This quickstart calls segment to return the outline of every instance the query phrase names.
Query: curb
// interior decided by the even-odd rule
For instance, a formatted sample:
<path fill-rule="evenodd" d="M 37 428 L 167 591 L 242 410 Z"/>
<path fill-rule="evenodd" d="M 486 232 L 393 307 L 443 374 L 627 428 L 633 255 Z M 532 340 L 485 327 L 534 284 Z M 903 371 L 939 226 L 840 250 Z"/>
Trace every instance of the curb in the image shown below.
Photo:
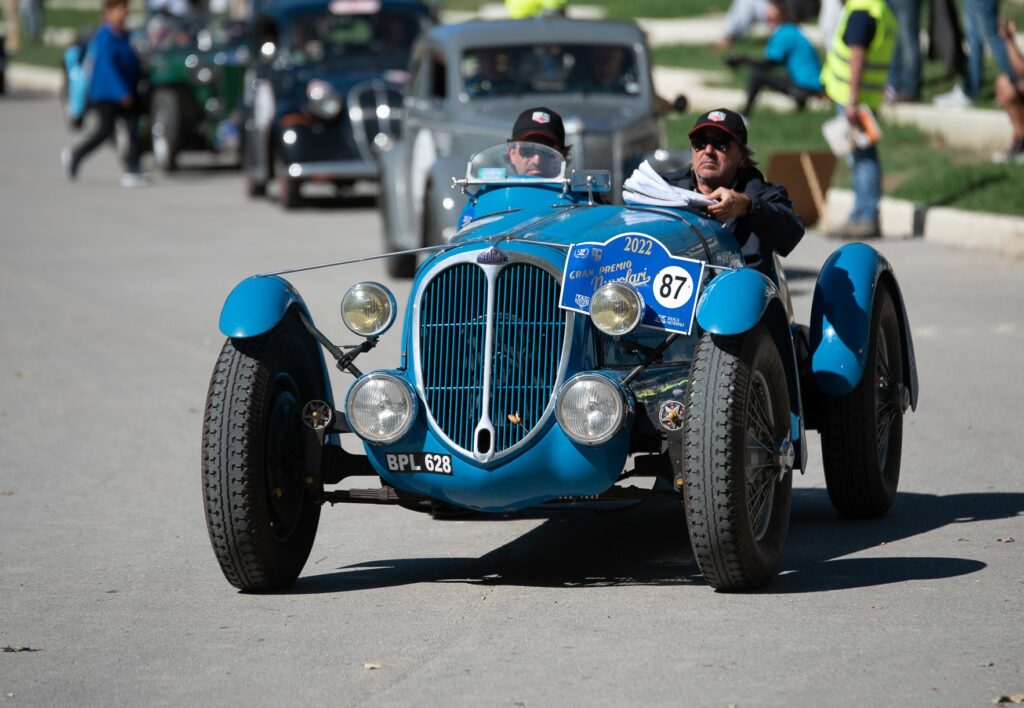
<path fill-rule="evenodd" d="M 6 79 L 11 88 L 36 91 L 43 91 L 56 94 L 61 90 L 62 80 L 61 71 L 58 69 L 19 63 L 11 63 L 6 70 Z"/>
<path fill-rule="evenodd" d="M 927 241 L 970 250 L 988 251 L 1015 258 L 1024 258 L 1024 217 L 1009 216 L 941 207 L 930 207 L 903 200 L 884 197 L 880 205 L 880 216 L 885 238 L 904 239 L 921 238 Z M 852 207 L 854 199 L 853 191 L 842 189 L 830 189 L 827 196 L 827 208 L 821 229 L 843 223 Z"/>

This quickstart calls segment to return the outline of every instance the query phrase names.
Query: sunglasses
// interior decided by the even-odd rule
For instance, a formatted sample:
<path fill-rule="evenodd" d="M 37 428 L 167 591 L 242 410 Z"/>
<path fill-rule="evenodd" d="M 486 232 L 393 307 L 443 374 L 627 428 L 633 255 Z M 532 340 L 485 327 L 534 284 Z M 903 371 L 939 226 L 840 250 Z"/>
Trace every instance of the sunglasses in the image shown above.
<path fill-rule="evenodd" d="M 521 143 L 518 148 L 519 153 L 522 158 L 527 159 L 533 158 L 534 156 L 541 155 L 548 155 L 553 148 L 543 149 L 548 146 L 540 147 L 528 146 Z"/>
<path fill-rule="evenodd" d="M 726 136 L 717 136 L 709 140 L 698 137 L 691 138 L 691 147 L 696 151 L 700 152 L 704 151 L 709 144 L 718 152 L 726 152 L 734 141 Z"/>

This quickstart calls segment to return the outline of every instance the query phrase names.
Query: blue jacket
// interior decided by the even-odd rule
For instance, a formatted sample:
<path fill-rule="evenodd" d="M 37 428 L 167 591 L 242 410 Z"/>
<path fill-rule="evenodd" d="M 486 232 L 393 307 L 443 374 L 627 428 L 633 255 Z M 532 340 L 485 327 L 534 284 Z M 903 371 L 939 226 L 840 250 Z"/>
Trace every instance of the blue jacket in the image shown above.
<path fill-rule="evenodd" d="M 769 38 L 765 48 L 765 55 L 768 60 L 780 64 L 784 64 L 791 80 L 799 86 L 814 91 L 822 91 L 822 86 L 819 77 L 821 66 L 815 49 L 795 24 L 787 23 L 775 30 Z"/>
<path fill-rule="evenodd" d="M 127 34 L 116 32 L 104 23 L 89 43 L 86 60 L 92 62 L 92 74 L 89 89 L 89 99 L 93 102 L 106 101 L 119 102 L 127 97 L 134 96 L 140 73 L 139 59 L 129 43 Z"/>

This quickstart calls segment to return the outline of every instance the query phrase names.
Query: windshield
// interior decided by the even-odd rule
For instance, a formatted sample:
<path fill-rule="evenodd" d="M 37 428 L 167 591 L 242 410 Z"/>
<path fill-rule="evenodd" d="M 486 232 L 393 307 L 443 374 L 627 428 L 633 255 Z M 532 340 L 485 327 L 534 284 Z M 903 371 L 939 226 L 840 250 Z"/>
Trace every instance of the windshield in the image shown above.
<path fill-rule="evenodd" d="M 471 183 L 503 182 L 521 180 L 533 180 L 540 178 L 560 179 L 564 177 L 565 167 L 565 160 L 561 153 L 554 149 L 540 144 L 528 142 L 508 142 L 489 148 L 474 155 L 469 162 L 467 170 L 467 178 Z"/>
<path fill-rule="evenodd" d="M 287 53 L 292 62 L 297 65 L 319 62 L 332 57 L 359 58 L 365 59 L 379 57 L 380 63 L 405 69 L 410 48 L 420 29 L 420 17 L 412 13 L 385 11 L 372 14 L 335 14 L 317 11 L 292 15 L 286 29 L 284 40 Z"/>
<path fill-rule="evenodd" d="M 638 78 L 636 53 L 631 47 L 622 45 L 532 45 L 526 46 L 492 47 L 465 50 L 460 67 L 465 92 L 471 99 L 526 95 L 540 93 L 593 93 L 628 96 L 639 95 L 642 89 Z"/>

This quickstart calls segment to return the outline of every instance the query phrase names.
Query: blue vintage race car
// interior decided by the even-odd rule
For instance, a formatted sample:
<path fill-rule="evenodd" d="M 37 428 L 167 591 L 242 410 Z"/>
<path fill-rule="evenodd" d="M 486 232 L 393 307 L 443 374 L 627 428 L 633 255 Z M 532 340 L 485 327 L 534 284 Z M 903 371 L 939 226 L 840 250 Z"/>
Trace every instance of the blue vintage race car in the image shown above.
<path fill-rule="evenodd" d="M 208 529 L 227 581 L 248 592 L 283 588 L 296 580 L 311 550 L 323 502 L 391 503 L 436 514 L 457 508 L 486 512 L 621 505 L 652 498 L 678 499 L 684 505 L 693 553 L 708 583 L 721 591 L 763 587 L 776 573 L 789 523 L 792 473 L 807 463 L 805 428 L 820 430 L 829 496 L 842 516 L 871 517 L 885 513 L 895 498 L 900 468 L 903 413 L 917 401 L 918 385 L 909 323 L 895 275 L 886 259 L 866 244 L 849 244 L 835 251 L 820 270 L 809 327 L 795 324 L 786 283 L 777 262 L 747 265 L 731 232 L 694 210 L 601 203 L 610 181 L 607 171 L 568 171 L 560 155 L 540 146 L 539 166 L 526 176 L 513 173 L 504 144 L 475 156 L 457 186 L 469 196 L 461 227 L 449 244 L 432 247 L 417 273 L 402 326 L 402 356 L 394 369 L 361 373 L 355 362 L 392 325 L 398 310 L 394 296 L 378 282 L 355 283 L 342 297 L 342 319 L 363 343 L 339 348 L 316 328 L 299 293 L 279 273 L 248 278 L 235 287 L 223 307 L 219 328 L 228 337 L 212 376 L 204 424 L 203 480 Z M 330 391 L 324 351 L 355 380 L 339 400 Z M 329 488 L 355 474 L 379 478 L 381 488 Z M 365 456 L 343 451 L 339 436 L 355 434 L 363 440 Z"/>

